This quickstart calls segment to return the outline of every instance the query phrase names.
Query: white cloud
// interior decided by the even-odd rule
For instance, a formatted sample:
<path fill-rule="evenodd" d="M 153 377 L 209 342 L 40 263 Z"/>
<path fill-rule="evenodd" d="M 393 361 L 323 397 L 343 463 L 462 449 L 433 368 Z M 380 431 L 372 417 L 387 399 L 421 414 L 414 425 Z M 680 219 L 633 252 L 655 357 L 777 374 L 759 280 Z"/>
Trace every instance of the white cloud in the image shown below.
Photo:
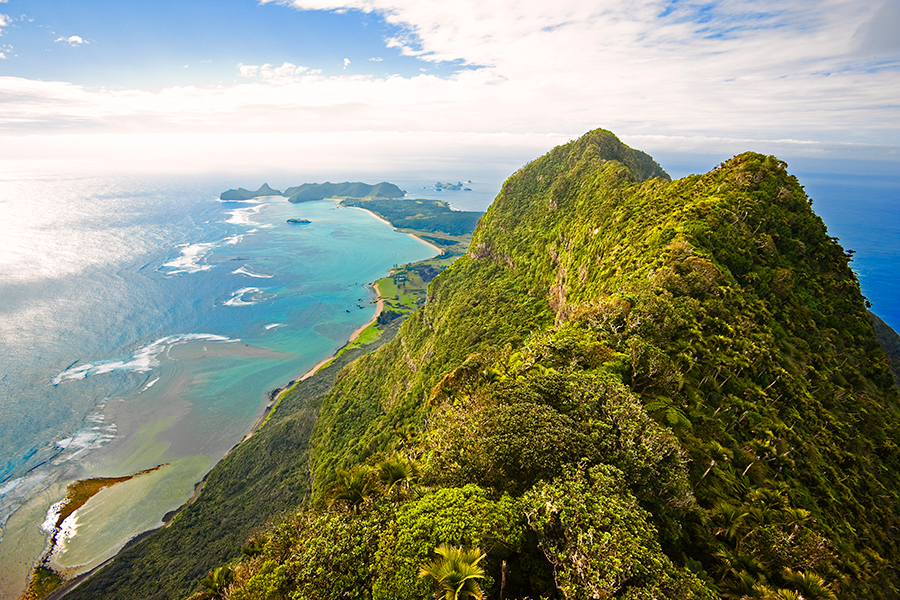
<path fill-rule="evenodd" d="M 872 30 L 886 4 L 859 4 L 857 0 L 690 0 L 675 3 L 668 0 L 553 0 L 322 0 L 282 0 L 299 9 L 374 11 L 399 29 L 384 46 L 418 58 L 427 66 L 452 60 L 469 67 L 449 76 L 323 76 L 321 70 L 293 64 L 238 65 L 239 83 L 209 88 L 177 87 L 156 92 L 93 90 L 66 83 L 0 77 L 4 108 L 0 116 L 0 131 L 15 133 L 86 131 L 137 133 L 161 130 L 207 137 L 221 131 L 236 135 L 312 134 L 341 136 L 360 131 L 417 134 L 490 136 L 502 133 L 521 139 L 547 135 L 564 140 L 601 125 L 629 139 L 696 147 L 793 148 L 839 155 L 860 148 L 900 147 L 900 115 L 896 100 L 900 95 L 900 55 Z M 858 51 L 868 39 L 881 40 L 877 63 Z"/>
<path fill-rule="evenodd" d="M 862 24 L 857 30 L 854 37 L 862 51 L 868 53 L 881 54 L 885 53 L 897 55 L 900 51 L 900 0 L 887 0 L 868 21 Z"/>
<path fill-rule="evenodd" d="M 351 61 L 347 58 L 344 58 L 343 61 L 343 68 L 346 69 L 348 65 L 349 65 Z"/>
<path fill-rule="evenodd" d="M 295 81 L 302 76 L 312 74 L 308 67 L 304 66 L 297 66 L 289 62 L 285 62 L 279 67 L 273 68 L 271 64 L 257 65 L 250 65 L 238 64 L 239 73 L 241 77 L 256 78 L 266 81 L 283 84 Z"/>
<path fill-rule="evenodd" d="M 373 57 L 368 59 L 368 60 L 374 62 L 382 62 L 383 60 L 383 58 L 379 57 Z"/>
<path fill-rule="evenodd" d="M 74 35 L 67 38 L 65 37 L 60 37 L 54 41 L 58 42 L 62 42 L 70 44 L 72 46 L 77 46 L 89 43 L 79 36 Z"/>
<path fill-rule="evenodd" d="M 12 21 L 11 17 L 5 14 L 0 14 L 0 35 L 2 35 L 2 28 L 9 26 L 9 25 Z"/>

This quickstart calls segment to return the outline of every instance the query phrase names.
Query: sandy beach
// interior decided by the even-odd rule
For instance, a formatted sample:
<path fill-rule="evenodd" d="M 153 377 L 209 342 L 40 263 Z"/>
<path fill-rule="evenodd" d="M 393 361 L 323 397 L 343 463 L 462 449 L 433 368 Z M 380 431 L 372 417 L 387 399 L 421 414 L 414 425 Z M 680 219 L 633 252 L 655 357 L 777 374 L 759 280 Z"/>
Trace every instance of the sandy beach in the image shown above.
<path fill-rule="evenodd" d="M 430 247 L 439 254 L 443 252 L 443 249 L 415 234 L 407 232 L 403 232 Z M 359 207 L 351 206 L 349 207 L 344 207 L 363 211 L 371 215 L 375 218 L 391 227 L 394 227 L 394 225 L 375 213 L 369 210 Z M 341 198 L 334 198 L 335 202 L 340 202 Z M 400 231 L 399 229 L 395 228 L 395 230 Z"/>
<path fill-rule="evenodd" d="M 333 361 L 339 352 L 346 346 L 354 341 L 370 326 L 377 321 L 383 310 L 384 302 L 376 280 L 370 284 L 375 293 L 376 299 L 376 311 L 372 318 L 353 332 L 344 345 L 332 354 L 322 360 L 298 378 L 290 381 L 283 387 L 273 390 L 271 398 L 264 411 L 241 441 L 243 442 L 250 438 L 265 422 L 284 395 L 298 383 L 311 377 L 321 369 Z M 391 223 L 370 210 L 358 207 L 343 207 L 359 210 L 369 214 L 376 219 L 398 231 Z M 406 234 L 433 249 L 438 254 L 442 253 L 443 249 L 432 243 L 412 233 Z M 342 198 L 329 198 L 339 204 Z"/>
<path fill-rule="evenodd" d="M 63 525 L 48 517 L 48 509 L 65 497 L 67 485 L 75 480 L 124 477 L 167 463 L 165 468 L 103 488 L 64 520 L 68 534 L 51 562 L 63 573 L 76 576 L 111 555 L 131 537 L 163 524 L 161 518 L 187 502 L 208 470 L 234 447 L 274 402 L 272 391 L 296 380 L 299 375 L 320 369 L 337 347 L 356 339 L 374 315 L 358 285 L 384 276 L 393 264 L 427 259 L 437 252 L 356 211 L 335 211 L 332 202 L 312 202 L 299 207 L 282 201 L 258 210 L 217 203 L 198 198 L 190 214 L 205 229 L 178 231 L 191 245 L 175 245 L 159 236 L 158 221 L 147 220 L 148 255 L 118 257 L 105 288 L 117 290 L 113 296 L 94 299 L 92 282 L 83 284 L 84 300 L 74 315 L 69 297 L 54 306 L 54 318 L 25 330 L 33 338 L 46 340 L 38 353 L 42 361 L 34 362 L 27 344 L 13 389 L 29 401 L 17 406 L 26 422 L 46 420 L 54 425 L 36 433 L 14 425 L 3 438 L 9 461 L 29 461 L 22 448 L 37 447 L 37 468 L 4 482 L 2 543 L 0 547 L 0 597 L 17 598 L 23 591 L 34 563 L 44 556 L 48 539 Z M 74 325 L 65 335 L 38 336 L 56 320 Z M 316 224 L 300 229 L 284 223 L 300 215 Z M 147 213 L 168 225 L 169 204 L 166 209 Z M 148 315 L 149 322 L 119 318 L 121 314 Z M 247 295 L 252 283 L 266 291 Z M 93 230 L 86 227 L 82 236 L 89 241 Z M 244 280 L 261 273 L 271 278 Z M 360 304 L 365 310 L 343 310 Z M 144 208 L 139 196 L 133 205 Z"/>

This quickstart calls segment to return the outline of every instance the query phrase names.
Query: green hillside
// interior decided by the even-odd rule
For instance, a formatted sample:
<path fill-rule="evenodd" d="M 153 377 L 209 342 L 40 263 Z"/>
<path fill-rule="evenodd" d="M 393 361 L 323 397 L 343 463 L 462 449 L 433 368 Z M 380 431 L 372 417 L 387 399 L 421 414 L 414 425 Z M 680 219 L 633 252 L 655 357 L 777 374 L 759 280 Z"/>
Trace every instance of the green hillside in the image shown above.
<path fill-rule="evenodd" d="M 373 185 L 356 182 L 331 183 L 327 182 L 322 184 L 312 183 L 306 183 L 286 189 L 283 194 L 289 201 L 294 203 L 319 200 L 335 197 L 346 197 L 359 198 L 370 197 L 393 198 L 402 198 L 406 193 L 394 184 L 383 182 Z"/>
<path fill-rule="evenodd" d="M 468 253 L 431 282 L 426 305 L 404 322 L 394 340 L 343 368 L 328 394 L 315 400 L 318 415 L 283 406 L 275 414 L 284 423 L 305 414 L 310 443 L 296 446 L 307 471 L 293 470 L 284 483 L 297 489 L 297 508 L 261 528 L 253 494 L 241 496 L 254 527 L 240 546 L 220 547 L 217 572 L 173 582 L 168 571 L 199 572 L 191 553 L 204 550 L 200 539 L 179 534 L 189 529 L 190 508 L 164 534 L 155 534 L 129 550 L 127 568 L 117 560 L 70 595 L 74 598 L 149 598 L 218 597 L 234 599 L 428 598 L 448 586 L 493 598 L 897 598 L 898 590 L 900 487 L 898 396 L 887 357 L 879 347 L 847 255 L 816 215 L 799 183 L 777 158 L 745 153 L 704 174 L 672 182 L 652 159 L 600 129 L 551 152 L 514 173 L 477 227 Z M 239 494 L 255 485 L 250 473 L 242 487 L 214 486 L 219 474 L 274 450 L 240 448 L 210 474 L 204 494 Z M 241 522 L 238 508 L 226 517 Z"/>
<path fill-rule="evenodd" d="M 270 187 L 265 182 L 257 191 L 250 191 L 243 188 L 231 189 L 220 194 L 220 199 L 225 200 L 239 201 L 248 200 L 259 197 L 281 195 L 283 193 Z"/>

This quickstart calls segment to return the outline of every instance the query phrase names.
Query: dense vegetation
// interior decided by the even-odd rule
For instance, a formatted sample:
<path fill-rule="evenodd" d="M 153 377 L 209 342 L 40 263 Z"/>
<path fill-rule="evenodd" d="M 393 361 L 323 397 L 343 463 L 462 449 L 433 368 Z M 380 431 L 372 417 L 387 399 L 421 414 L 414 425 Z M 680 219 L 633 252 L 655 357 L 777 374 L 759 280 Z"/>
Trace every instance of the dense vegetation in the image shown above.
<path fill-rule="evenodd" d="M 373 185 L 356 182 L 331 183 L 327 182 L 322 184 L 312 183 L 306 183 L 286 189 L 283 194 L 289 201 L 294 203 L 318 200 L 335 197 L 342 197 L 363 198 L 367 197 L 382 198 L 402 198 L 406 193 L 394 184 L 383 182 Z"/>
<path fill-rule="evenodd" d="M 653 160 L 600 129 L 547 154 L 512 175 L 474 233 L 470 251 L 431 282 L 426 306 L 405 320 L 396 339 L 343 368 L 319 406 L 307 440 L 299 452 L 303 465 L 282 482 L 310 500 L 231 548 L 220 547 L 218 568 L 185 566 L 184 547 L 156 543 L 158 553 L 172 549 L 171 562 L 148 568 L 130 561 L 130 580 L 165 579 L 169 570 L 192 571 L 197 598 L 268 599 L 396 598 L 461 597 L 518 598 L 897 598 L 898 592 L 900 489 L 898 395 L 885 354 L 878 345 L 847 255 L 814 213 L 802 187 L 776 158 L 745 153 L 704 174 L 672 182 Z M 84 598 L 186 597 L 183 574 L 178 585 L 158 584 L 155 594 L 139 593 L 106 567 Z M 219 503 L 238 493 L 252 515 L 256 473 L 246 473 L 245 486 L 223 487 Z M 254 461 L 274 449 L 243 450 L 243 445 L 225 461 Z M 295 408 L 285 405 L 276 414 L 287 424 Z M 274 444 L 282 433 L 262 432 Z M 221 466 L 210 477 L 202 502 Z"/>
<path fill-rule="evenodd" d="M 883 348 L 891 363 L 891 367 L 895 380 L 900 387 L 900 336 L 894 330 L 878 317 L 870 312 L 869 317 L 872 322 L 879 345 Z"/>

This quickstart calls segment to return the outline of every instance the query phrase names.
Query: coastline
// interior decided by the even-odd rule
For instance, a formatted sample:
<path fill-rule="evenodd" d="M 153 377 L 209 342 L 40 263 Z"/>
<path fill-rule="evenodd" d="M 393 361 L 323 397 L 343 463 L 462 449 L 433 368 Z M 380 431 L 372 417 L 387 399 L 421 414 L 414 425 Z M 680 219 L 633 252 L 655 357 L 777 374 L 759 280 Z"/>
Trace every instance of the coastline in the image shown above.
<path fill-rule="evenodd" d="M 409 231 L 402 231 L 394 226 L 393 224 L 377 214 L 365 208 L 354 206 L 345 206 L 342 208 L 348 208 L 360 210 L 370 214 L 375 218 L 391 227 L 396 231 L 404 233 L 426 245 L 430 246 L 433 250 L 439 254 L 443 253 L 445 251 L 438 246 Z M 340 203 L 341 198 L 333 198 L 336 202 Z"/>
<path fill-rule="evenodd" d="M 343 349 L 354 341 L 369 327 L 376 322 L 383 311 L 384 303 L 377 281 L 369 283 L 376 294 L 376 312 L 370 320 L 352 333 L 346 343 L 329 356 L 322 360 L 298 378 L 292 380 L 282 387 L 272 390 L 269 402 L 258 419 L 254 423 L 248 432 L 238 444 L 250 439 L 257 430 L 263 426 L 286 393 L 299 383 L 311 377 L 334 360 Z M 344 208 L 356 209 L 367 213 L 379 221 L 391 227 L 396 231 L 405 234 L 430 247 L 438 255 L 444 253 L 443 249 L 413 233 L 400 231 L 391 223 L 377 214 L 367 209 L 353 206 Z M 341 198 L 328 198 L 340 207 Z"/>
<path fill-rule="evenodd" d="M 378 317 L 381 315 L 386 305 L 384 301 L 380 297 L 382 290 L 379 289 L 377 283 L 369 285 L 374 291 L 376 296 L 375 299 L 376 309 L 374 314 L 371 319 L 361 326 L 357 328 L 337 351 L 326 358 L 307 371 L 299 378 L 290 380 L 290 382 L 286 384 L 282 384 L 284 387 L 270 391 L 265 391 L 261 392 L 267 397 L 262 401 L 269 400 L 268 404 L 265 408 L 262 414 L 252 426 L 251 433 L 244 437 L 245 439 L 264 424 L 267 418 L 271 416 L 276 408 L 279 401 L 286 396 L 286 392 L 290 390 L 299 381 L 306 380 L 333 361 L 338 352 L 347 347 L 346 346 L 359 339 L 360 335 L 369 327 L 371 327 L 373 322 L 377 322 Z M 135 475 L 141 474 L 147 471 L 154 471 L 159 469 L 161 465 L 156 462 L 151 463 L 157 466 L 142 471 L 135 472 L 131 470 L 127 470 L 124 472 L 129 472 L 134 474 L 128 476 L 124 476 L 121 478 L 109 478 L 111 479 L 115 479 L 117 485 L 113 486 L 118 491 L 122 485 L 132 485 L 125 483 L 130 479 L 134 478 Z M 177 386 L 177 390 L 174 383 L 170 382 L 169 383 L 164 379 L 159 383 L 156 382 L 161 380 L 158 378 L 152 381 L 151 385 L 155 382 L 156 384 L 151 391 L 153 394 L 160 395 L 164 385 L 169 385 L 165 389 L 173 392 L 169 395 L 177 396 L 175 392 L 183 388 Z M 87 496 L 81 504 L 87 504 L 89 500 L 90 502 L 89 506 L 94 507 L 98 500 L 105 501 L 109 504 L 107 500 L 103 498 L 99 498 L 97 494 L 100 490 L 99 489 L 95 492 Z M 186 503 L 179 508 L 182 508 L 197 498 L 203 486 L 202 481 L 197 485 L 192 485 L 193 489 L 193 493 Z M 148 444 L 153 441 L 153 437 L 158 433 L 157 429 L 149 429 L 143 433 L 147 434 L 139 439 Z M 377 229 L 379 230 L 377 235 L 390 235 L 391 230 L 396 231 L 410 235 L 408 232 L 401 232 L 392 226 L 390 230 L 380 230 L 380 227 L 374 226 L 369 222 L 368 229 Z M 275 379 L 275 385 L 278 385 L 279 378 L 283 383 L 293 376 L 292 375 L 289 367 L 286 372 L 282 371 L 281 376 Z M 411 237 L 416 237 L 417 240 L 430 246 L 434 254 L 440 253 L 441 249 L 432 244 L 429 244 L 416 236 L 411 235 Z M 163 520 L 164 524 L 168 525 L 174 514 L 178 509 L 167 512 Z M 101 477 L 96 477 L 92 478 L 88 477 L 92 484 L 96 484 L 98 488 L 102 486 L 101 480 L 106 479 Z M 362 226 L 366 227 L 365 222 L 365 218 L 361 219 L 358 215 L 355 219 L 350 215 L 348 215 L 344 218 L 354 221 L 363 221 Z M 197 352 L 204 355 L 208 354 L 212 355 L 215 352 L 209 351 L 204 345 L 201 351 L 197 349 Z M 98 510 L 94 510 L 94 521 L 100 522 L 99 517 L 100 513 Z M 146 393 L 148 397 L 150 393 L 146 391 L 151 388 L 149 384 L 146 388 L 140 390 L 137 394 Z M 140 427 L 136 427 L 132 435 L 137 435 L 145 430 Z M 418 250 L 411 250 L 417 255 L 426 254 L 420 246 Z M 370 211 L 366 211 L 375 218 L 390 225 L 380 217 Z M 230 452 L 228 449 L 219 459 L 220 461 L 227 457 Z M 119 404 L 115 404 L 115 406 L 119 412 L 124 414 L 125 409 L 119 408 Z M 185 348 L 179 346 L 179 352 L 184 355 Z M 133 403 L 134 406 L 143 406 L 147 403 Z M 81 506 L 75 506 L 73 505 L 71 509 L 73 513 L 76 508 L 81 508 Z M 375 232 L 367 234 L 367 237 L 375 236 Z M 196 482 L 200 478 L 193 478 L 190 482 Z M 416 244 L 409 244 L 407 241 L 406 246 L 416 246 Z M 184 356 L 179 355 L 178 359 L 184 359 Z M 133 405 L 122 404 L 122 406 L 128 407 Z M 196 344 L 199 348 L 202 344 L 198 342 Z M 47 516 L 43 514 L 47 511 L 40 511 L 42 512 L 41 516 Z M 240 429 L 236 432 L 240 437 Z M 137 422 L 139 426 L 141 422 L 139 419 Z M 239 346 L 238 344 L 234 344 L 235 348 Z M 391 263 L 387 263 L 385 267 L 389 265 Z M 230 345 L 228 349 L 233 349 Z M 235 446 L 241 442 L 239 440 Z M 169 425 L 168 421 L 164 424 Z M 156 450 L 155 446 L 151 449 Z M 104 494 L 109 495 L 108 491 Z M 114 557 L 109 559 L 110 560 L 114 560 Z M 253 417 L 251 412 L 251 414 L 251 420 Z M 140 468 L 144 465 L 136 467 Z M 56 520 L 60 520 L 58 516 Z M 368 340 L 368 337 L 363 338 Z M 179 406 L 175 408 L 180 408 L 180 404 Z M 338 338 L 338 344 L 340 341 Z M 5 597 L 5 593 L 2 595 Z M 382 273 L 383 275 L 387 273 Z M 365 279 L 360 280 L 365 281 Z"/>
<path fill-rule="evenodd" d="M 371 319 L 352 333 L 346 343 L 329 356 L 322 360 L 301 376 L 288 382 L 285 386 L 271 390 L 270 400 L 259 417 L 247 433 L 238 444 L 242 443 L 252 437 L 254 433 L 262 427 L 271 415 L 285 394 L 300 382 L 304 381 L 332 362 L 345 347 L 354 341 L 369 327 L 376 322 L 383 311 L 384 303 L 377 281 L 370 284 L 376 295 L 376 311 Z M 354 206 L 342 206 L 346 208 L 360 210 L 367 213 L 379 221 L 391 227 L 396 231 L 407 235 L 428 246 L 439 255 L 443 253 L 444 249 L 411 232 L 404 232 L 398 229 L 391 223 L 379 215 L 367 209 Z M 337 197 L 327 199 L 335 202 L 339 208 L 342 198 Z"/>
<path fill-rule="evenodd" d="M 250 430 L 239 443 L 240 444 L 252 437 L 252 435 L 262 427 L 284 396 L 297 384 L 311 377 L 334 360 L 343 349 L 358 338 L 364 330 L 376 322 L 383 310 L 384 302 L 376 281 L 370 284 L 376 295 L 376 311 L 372 318 L 353 332 L 345 343 L 332 354 L 318 363 L 300 377 L 289 382 L 283 387 L 274 389 L 270 395 L 270 400 L 262 414 L 253 425 Z"/>
<path fill-rule="evenodd" d="M 377 281 L 370 284 L 376 295 L 376 311 L 372 318 L 353 332 L 345 344 L 330 356 L 319 363 L 296 381 L 303 381 L 312 376 L 322 368 L 333 360 L 342 349 L 354 341 L 361 335 L 363 331 L 376 322 L 383 311 L 384 303 Z M 285 393 L 295 382 L 293 382 L 280 393 Z"/>

